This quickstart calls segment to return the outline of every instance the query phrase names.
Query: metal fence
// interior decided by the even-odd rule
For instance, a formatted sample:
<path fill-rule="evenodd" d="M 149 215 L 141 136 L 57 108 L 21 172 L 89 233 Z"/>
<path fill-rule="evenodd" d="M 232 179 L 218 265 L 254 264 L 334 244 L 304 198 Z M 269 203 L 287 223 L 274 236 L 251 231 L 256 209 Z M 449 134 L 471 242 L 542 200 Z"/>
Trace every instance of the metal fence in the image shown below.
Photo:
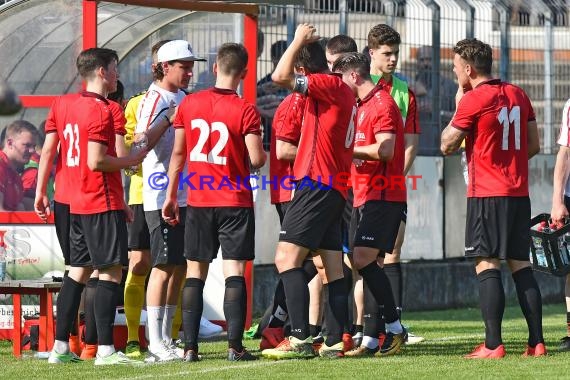
<path fill-rule="evenodd" d="M 443 84 L 455 79 L 452 70 L 452 48 L 458 40 L 469 37 L 475 37 L 490 44 L 494 50 L 494 75 L 522 87 L 531 98 L 537 116 L 543 153 L 553 153 L 564 103 L 570 96 L 570 34 L 568 30 L 568 0 L 322 0 L 306 0 L 305 6 L 283 5 L 262 5 L 259 20 L 260 29 L 264 34 L 264 47 L 258 70 L 258 78 L 263 77 L 272 71 L 270 52 L 271 45 L 279 40 L 291 41 L 297 24 L 301 22 L 309 22 L 315 25 L 321 36 L 330 37 L 339 34 L 347 34 L 355 39 L 360 50 L 366 48 L 368 31 L 376 24 L 385 23 L 394 27 L 401 35 L 399 70 L 414 89 L 417 77 L 422 74 L 417 61 L 418 48 L 428 46 L 432 53 L 433 63 L 429 74 L 432 83 L 442 83 L 430 90 L 425 99 L 418 95 L 422 133 L 420 143 L 420 155 L 439 155 L 439 133 L 449 119 L 444 105 L 452 96 Z"/>

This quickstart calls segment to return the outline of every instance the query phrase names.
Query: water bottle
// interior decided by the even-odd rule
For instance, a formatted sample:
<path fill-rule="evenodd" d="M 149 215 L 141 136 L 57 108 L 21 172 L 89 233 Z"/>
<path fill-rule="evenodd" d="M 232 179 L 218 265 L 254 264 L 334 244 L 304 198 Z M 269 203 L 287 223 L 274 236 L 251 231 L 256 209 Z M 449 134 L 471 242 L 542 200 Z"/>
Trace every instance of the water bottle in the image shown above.
<path fill-rule="evenodd" d="M 547 268 L 548 266 L 545 254 L 542 245 L 542 239 L 533 237 L 533 244 L 535 248 L 535 252 L 537 260 L 536 264 L 540 267 L 542 267 Z"/>
<path fill-rule="evenodd" d="M 468 164 L 467 161 L 466 153 L 467 152 L 463 151 L 461 153 L 461 163 L 463 170 L 463 175 L 466 186 L 467 185 L 469 184 Z"/>
<path fill-rule="evenodd" d="M 2 282 L 5 280 L 6 274 L 7 258 L 7 254 L 5 245 L 4 240 L 3 238 L 0 238 L 0 282 Z"/>
<path fill-rule="evenodd" d="M 148 145 L 148 140 L 147 135 L 144 133 L 139 135 L 135 136 L 135 141 L 132 143 L 131 148 L 131 153 L 129 154 L 133 155 L 141 151 L 147 147 Z M 140 165 L 135 165 L 137 166 L 132 166 L 129 168 L 125 169 L 125 173 L 126 175 L 131 176 L 135 174 L 139 171 Z"/>

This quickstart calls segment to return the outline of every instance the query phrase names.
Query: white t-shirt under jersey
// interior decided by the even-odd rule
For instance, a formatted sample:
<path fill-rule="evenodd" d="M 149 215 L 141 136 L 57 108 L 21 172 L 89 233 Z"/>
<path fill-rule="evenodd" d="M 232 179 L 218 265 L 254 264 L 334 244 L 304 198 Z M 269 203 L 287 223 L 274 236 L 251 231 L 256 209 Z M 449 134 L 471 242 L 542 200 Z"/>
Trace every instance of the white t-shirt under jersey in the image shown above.
<path fill-rule="evenodd" d="M 563 110 L 562 116 L 562 120 L 559 137 L 557 142 L 560 146 L 570 147 L 570 98 L 565 104 Z M 565 190 L 564 192 L 565 196 L 570 196 L 570 177 L 565 186 Z"/>
<path fill-rule="evenodd" d="M 143 207 L 145 211 L 151 211 L 161 209 L 166 197 L 167 173 L 173 147 L 175 133 L 174 128 L 169 127 L 164 133 L 153 149 L 149 151 L 142 164 L 143 188 Z M 179 90 L 176 93 L 165 90 L 154 83 L 152 83 L 140 103 L 137 112 L 137 125 L 134 133 L 142 133 L 155 127 L 164 119 L 161 115 L 167 111 L 172 100 L 178 106 L 186 95 L 183 91 Z M 182 189 L 177 192 L 177 199 L 179 207 L 186 207 L 186 194 L 187 188 Z"/>

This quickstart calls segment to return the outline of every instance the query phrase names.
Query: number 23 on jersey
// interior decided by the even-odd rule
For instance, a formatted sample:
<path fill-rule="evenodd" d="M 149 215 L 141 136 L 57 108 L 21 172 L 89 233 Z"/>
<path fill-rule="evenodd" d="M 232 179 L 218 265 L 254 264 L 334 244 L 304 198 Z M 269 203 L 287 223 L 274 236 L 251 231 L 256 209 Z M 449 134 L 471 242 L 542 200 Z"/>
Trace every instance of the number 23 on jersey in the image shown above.
<path fill-rule="evenodd" d="M 64 138 L 67 143 L 68 148 L 66 154 L 66 165 L 69 167 L 74 167 L 79 165 L 80 151 L 79 142 L 78 125 L 68 123 L 65 127 L 63 134 Z"/>

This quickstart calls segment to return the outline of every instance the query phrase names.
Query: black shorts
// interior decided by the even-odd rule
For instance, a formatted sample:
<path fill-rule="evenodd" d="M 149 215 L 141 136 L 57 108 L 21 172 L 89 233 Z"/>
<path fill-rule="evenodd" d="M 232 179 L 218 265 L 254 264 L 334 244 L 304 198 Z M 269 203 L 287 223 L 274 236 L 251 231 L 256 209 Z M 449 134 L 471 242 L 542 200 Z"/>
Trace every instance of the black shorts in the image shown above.
<path fill-rule="evenodd" d="M 277 203 L 276 202 L 275 207 L 279 216 L 280 224 L 284 223 L 283 222 L 284 217 L 291 202 L 289 201 L 285 202 Z"/>
<path fill-rule="evenodd" d="M 402 212 L 401 220 L 405 225 L 407 222 L 407 211 L 408 213 L 407 203 L 406 203 L 403 211 Z"/>
<path fill-rule="evenodd" d="M 185 236 L 186 246 L 184 254 L 187 260 L 202 262 L 212 262 L 216 257 L 221 245 L 222 258 L 228 260 L 253 260 L 255 256 L 255 220 L 253 207 L 197 207 L 187 206 Z"/>
<path fill-rule="evenodd" d="M 95 269 L 101 269 L 117 265 L 128 265 L 127 229 L 126 224 L 125 214 L 123 210 L 115 210 L 101 213 L 85 215 L 71 214 L 71 230 L 70 234 L 71 238 L 72 266 L 91 266 Z M 82 265 L 74 265 L 74 255 L 77 262 Z"/>
<path fill-rule="evenodd" d="M 162 210 L 145 211 L 145 216 L 150 232 L 151 249 L 150 247 L 152 267 L 160 265 L 185 265 L 186 261 L 184 255 L 184 230 L 186 214 L 186 207 L 179 208 L 180 218 L 180 222 L 176 226 L 172 226 L 164 221 L 162 217 Z"/>
<path fill-rule="evenodd" d="M 69 266 L 71 262 L 70 258 L 71 254 L 70 241 L 70 211 L 69 204 L 60 203 L 54 200 L 54 221 L 56 233 L 62 252 L 64 260 L 65 265 Z"/>
<path fill-rule="evenodd" d="M 390 253 L 393 249 L 398 235 L 399 227 L 402 221 L 402 215 L 406 206 L 406 202 L 395 202 L 375 200 L 373 201 L 367 201 L 364 205 L 353 209 L 353 217 L 351 221 L 351 228 L 354 232 L 354 247 L 366 247 L 379 249 L 379 254 L 383 257 L 385 253 Z"/>
<path fill-rule="evenodd" d="M 487 197 L 485 198 L 467 198 L 467 209 L 465 239 L 465 257 L 480 257 L 529 261 L 530 223 L 531 207 L 529 197 Z"/>
<path fill-rule="evenodd" d="M 134 218 L 133 222 L 129 224 L 128 229 L 128 249 L 138 251 L 145 250 L 149 250 L 151 246 L 150 243 L 150 238 L 149 227 L 146 220 L 145 215 L 144 209 L 142 204 L 135 204 L 130 206 L 134 214 Z"/>
<path fill-rule="evenodd" d="M 569 209 L 570 211 L 570 197 L 566 196 L 564 196 L 564 203 L 568 211 Z"/>
<path fill-rule="evenodd" d="M 296 191 L 283 221 L 280 233 L 279 241 L 288 242 L 313 250 L 319 249 L 337 251 L 342 251 L 341 220 L 346 201 L 340 192 L 311 180 L 312 187 L 307 185 L 307 179 L 303 179 L 305 185 Z"/>

